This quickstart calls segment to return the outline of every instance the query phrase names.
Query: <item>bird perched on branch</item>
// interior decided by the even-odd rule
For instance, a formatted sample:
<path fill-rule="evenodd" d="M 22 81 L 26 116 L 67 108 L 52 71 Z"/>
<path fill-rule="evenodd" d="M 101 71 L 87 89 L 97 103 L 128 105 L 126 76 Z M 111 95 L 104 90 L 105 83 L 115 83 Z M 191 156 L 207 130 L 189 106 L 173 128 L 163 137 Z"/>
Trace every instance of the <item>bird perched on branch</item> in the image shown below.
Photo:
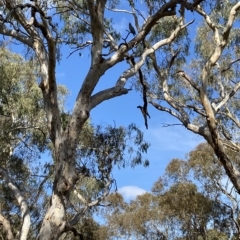
<path fill-rule="evenodd" d="M 130 22 L 129 24 L 129 28 L 130 32 L 134 35 L 136 35 L 136 33 L 134 28 L 131 24 Z"/>

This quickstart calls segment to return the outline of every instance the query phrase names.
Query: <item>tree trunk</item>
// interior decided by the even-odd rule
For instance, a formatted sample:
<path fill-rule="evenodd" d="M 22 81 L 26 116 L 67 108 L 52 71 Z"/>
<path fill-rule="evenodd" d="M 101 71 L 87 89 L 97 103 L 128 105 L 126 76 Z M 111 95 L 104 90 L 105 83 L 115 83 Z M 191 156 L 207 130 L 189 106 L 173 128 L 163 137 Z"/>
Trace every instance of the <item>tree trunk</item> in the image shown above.
<path fill-rule="evenodd" d="M 76 172 L 75 167 L 76 145 L 76 141 L 71 140 L 63 135 L 58 146 L 56 146 L 55 155 L 56 168 L 55 177 L 53 185 L 53 190 L 50 203 L 50 207 L 47 211 L 42 224 L 40 232 L 37 239 L 40 240 L 51 240 L 58 239 L 60 235 L 64 229 L 66 225 L 66 221 L 65 217 L 66 213 L 66 205 L 70 192 L 73 188 L 79 178 L 79 174 Z"/>

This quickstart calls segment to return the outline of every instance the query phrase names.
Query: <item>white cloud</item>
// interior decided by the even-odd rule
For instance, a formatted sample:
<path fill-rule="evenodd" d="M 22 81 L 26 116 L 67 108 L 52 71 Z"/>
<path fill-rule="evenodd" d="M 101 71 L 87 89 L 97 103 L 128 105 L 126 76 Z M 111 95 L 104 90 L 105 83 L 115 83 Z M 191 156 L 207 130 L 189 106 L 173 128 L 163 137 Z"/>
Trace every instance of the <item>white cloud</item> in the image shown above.
<path fill-rule="evenodd" d="M 141 195 L 147 192 L 143 189 L 136 186 L 125 186 L 120 188 L 119 188 L 118 192 L 123 195 L 124 199 L 127 200 L 133 199 L 137 197 L 139 195 Z"/>

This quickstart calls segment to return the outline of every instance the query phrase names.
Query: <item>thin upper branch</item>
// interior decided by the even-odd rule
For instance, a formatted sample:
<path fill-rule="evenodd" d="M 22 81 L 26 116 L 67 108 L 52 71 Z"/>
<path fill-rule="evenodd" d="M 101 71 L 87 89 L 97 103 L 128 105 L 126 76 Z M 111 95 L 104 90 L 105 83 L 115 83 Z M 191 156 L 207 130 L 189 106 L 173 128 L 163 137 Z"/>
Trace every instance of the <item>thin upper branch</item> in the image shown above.
<path fill-rule="evenodd" d="M 223 107 L 228 101 L 230 98 L 234 96 L 239 89 L 240 87 L 240 81 L 237 85 L 236 83 L 236 86 L 227 94 L 225 96 L 222 100 L 216 107 L 216 111 L 217 111 Z"/>
<path fill-rule="evenodd" d="M 101 103 L 102 102 L 118 96 L 120 96 L 128 93 L 131 89 L 121 88 L 117 86 L 115 86 L 115 87 L 107 89 L 106 89 L 95 94 L 90 98 L 90 103 L 89 110 L 93 109 L 95 107 Z"/>
<path fill-rule="evenodd" d="M 145 61 L 147 56 L 151 55 L 151 54 L 156 52 L 159 48 L 172 42 L 178 36 L 179 32 L 193 22 L 192 20 L 191 22 L 185 25 L 182 25 L 180 22 L 179 26 L 177 26 L 175 30 L 173 30 L 169 37 L 162 40 L 156 43 L 150 48 L 145 49 L 145 50 L 141 56 L 139 61 L 134 64 L 131 68 L 127 70 L 122 74 L 118 80 L 116 85 L 123 87 L 126 83 L 127 79 L 131 77 L 136 74 Z M 182 22 L 182 19 L 181 20 Z"/>
<path fill-rule="evenodd" d="M 189 83 L 190 83 L 190 84 L 193 88 L 199 92 L 200 92 L 200 89 L 190 76 L 186 74 L 183 70 L 179 70 L 179 71 L 174 74 L 176 74 L 180 75 L 182 77 Z"/>

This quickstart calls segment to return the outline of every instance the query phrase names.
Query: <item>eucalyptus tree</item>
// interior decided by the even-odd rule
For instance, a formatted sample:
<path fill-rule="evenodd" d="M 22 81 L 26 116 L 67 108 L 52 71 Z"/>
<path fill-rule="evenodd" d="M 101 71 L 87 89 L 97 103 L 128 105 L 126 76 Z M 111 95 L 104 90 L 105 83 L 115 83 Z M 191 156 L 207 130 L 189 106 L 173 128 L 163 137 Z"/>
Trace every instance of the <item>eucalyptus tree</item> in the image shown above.
<path fill-rule="evenodd" d="M 193 21 L 185 23 L 185 10 L 194 11 L 207 17 L 199 4 L 204 0 L 186 1 L 179 0 L 161 1 L 143 1 L 150 16 L 146 17 L 135 7 L 135 1 L 125 1 L 129 6 L 130 10 L 116 9 L 120 1 L 92 0 L 84 1 L 54 1 L 36 0 L 27 2 L 23 1 L 2 0 L 1 4 L 0 29 L 4 41 L 8 36 L 26 47 L 36 57 L 39 67 L 39 86 L 42 92 L 43 103 L 46 115 L 49 137 L 54 151 L 54 183 L 52 189 L 52 194 L 48 209 L 45 214 L 39 234 L 37 239 L 58 239 L 63 232 L 72 228 L 82 211 L 79 211 L 73 221 L 66 219 L 69 197 L 83 173 L 77 168 L 76 161 L 80 135 L 92 109 L 104 101 L 126 94 L 131 90 L 125 87 L 129 79 L 138 73 L 143 96 L 144 105 L 140 107 L 146 122 L 147 110 L 147 97 L 148 84 L 144 81 L 141 69 L 145 62 L 150 71 L 152 65 L 162 79 L 161 70 L 157 64 L 156 52 L 161 49 L 167 57 L 172 53 L 171 59 L 168 65 L 168 59 L 164 58 L 164 69 L 169 69 L 173 64 L 180 50 L 175 51 L 173 42 L 182 43 L 184 51 L 182 57 L 187 51 L 188 41 L 186 29 Z M 64 127 L 61 121 L 61 114 L 59 106 L 56 73 L 56 64 L 60 57 L 63 44 L 78 50 L 90 47 L 91 62 L 87 73 L 82 82 L 74 107 L 71 112 L 69 120 Z M 134 18 L 136 33 L 133 39 L 128 40 L 131 35 L 130 31 L 122 40 L 114 27 L 110 18 L 105 13 L 107 8 L 114 13 L 123 12 L 131 14 Z M 94 93 L 95 86 L 101 81 L 105 72 L 114 67 L 125 60 L 129 63 L 129 69 L 123 69 L 122 73 L 115 81 L 112 87 L 99 92 Z M 239 8 L 236 4 L 231 13 L 231 19 L 227 26 L 221 46 L 217 50 L 225 48 L 235 11 Z M 164 97 L 169 96 L 164 83 Z M 141 158 L 139 154 L 136 161 L 141 163 Z M 140 17 L 145 22 L 140 26 Z M 201 95 L 203 99 L 207 98 L 202 91 Z M 135 142 L 141 144 L 141 137 Z M 22 234 L 20 239 L 27 239 Z M 108 156 L 108 151 L 103 157 Z M 173 101 L 168 100 L 174 106 Z M 207 66 L 205 73 L 209 70 Z M 145 150 L 144 146 L 141 150 Z"/>
<path fill-rule="evenodd" d="M 13 239 L 20 238 L 35 239 L 40 228 L 40 223 L 49 203 L 49 188 L 53 180 L 54 155 L 52 146 L 49 140 L 41 93 L 36 81 L 38 70 L 33 60 L 27 62 L 19 55 L 10 52 L 3 46 L 0 50 L 0 55 L 2 60 L 0 74 L 1 78 L 0 95 L 0 128 L 1 132 L 0 143 L 1 156 L 0 181 L 0 230 L 2 239 Z M 122 167 L 128 164 L 136 165 L 142 163 L 141 152 L 147 150 L 149 144 L 144 141 L 142 132 L 133 124 L 128 127 L 93 126 L 87 121 L 79 137 L 79 142 L 76 157 L 76 170 L 82 174 L 71 196 L 68 197 L 66 219 L 71 219 L 76 228 L 66 228 L 62 237 L 66 239 L 73 239 L 75 234 L 77 238 L 91 235 L 96 239 L 97 232 L 104 236 L 104 229 L 93 220 L 93 214 L 97 211 L 96 207 L 108 193 L 114 183 L 112 175 L 112 169 L 114 165 Z M 65 128 L 71 115 L 63 111 L 67 89 L 62 86 L 58 86 L 58 98 L 61 115 L 61 125 Z M 40 160 L 40 156 L 46 149 L 52 153 L 53 161 L 46 159 Z M 132 158 L 126 157 L 125 150 L 132 156 Z M 131 141 L 135 138 L 135 147 Z M 30 219 L 32 219 L 32 226 L 30 229 Z"/>
<path fill-rule="evenodd" d="M 172 183 L 171 180 L 169 185 L 165 184 L 165 187 L 158 188 L 162 182 L 160 178 L 153 187 L 153 191 L 136 197 L 137 198 L 129 202 L 123 201 L 122 196 L 118 194 L 110 195 L 107 199 L 112 205 L 103 211 L 103 215 L 106 221 L 106 228 L 110 239 L 118 238 L 129 239 L 133 238 L 140 239 L 157 239 L 161 240 L 172 239 L 184 239 L 188 240 L 211 239 L 211 240 L 218 239 L 226 240 L 231 238 L 235 232 L 231 230 L 233 226 L 231 222 L 231 213 L 223 203 L 212 199 L 194 184 L 189 181 Z"/>
<path fill-rule="evenodd" d="M 210 144 L 219 160 L 224 167 L 226 173 L 231 180 L 238 193 L 240 193 L 239 168 L 239 162 L 232 159 L 236 156 L 230 156 L 227 151 L 228 147 L 239 154 L 239 108 L 239 42 L 239 16 L 240 2 L 234 1 L 213 1 L 210 5 L 204 4 L 196 6 L 193 10 L 196 14 L 198 25 L 191 33 L 194 37 L 194 42 L 189 42 L 191 53 L 186 61 L 187 65 L 182 64 L 183 58 L 181 54 L 186 47 L 180 42 L 172 44 L 173 57 L 169 61 L 166 68 L 159 55 L 151 59 L 151 68 L 154 69 L 154 75 L 152 76 L 151 89 L 149 90 L 150 102 L 157 110 L 167 112 L 180 121 L 180 125 L 195 133 L 200 135 Z"/>
<path fill-rule="evenodd" d="M 15 54 L 6 49 L 6 46 L 1 46 L 0 51 L 0 56 L 1 60 L 0 67 L 0 133 L 0 150 L 1 154 L 0 159 L 1 166 L 0 167 L 0 186 L 1 192 L 0 197 L 1 209 L 0 207 L 1 222 L 1 237 L 4 239 L 14 239 L 18 237 L 31 239 L 35 230 L 39 224 L 39 220 L 44 210 L 44 208 L 38 200 L 46 197 L 46 192 L 42 191 L 42 185 L 46 182 L 49 169 L 47 161 L 41 163 L 40 156 L 48 148 L 50 143 L 48 136 L 46 119 L 43 107 L 43 103 L 40 90 L 36 81 L 38 69 L 36 63 L 33 59 L 27 61 L 18 54 Z M 60 109 L 63 109 L 63 105 L 67 92 L 66 88 L 58 85 Z M 30 217 L 35 222 L 35 226 L 30 230 Z"/>
<path fill-rule="evenodd" d="M 224 168 L 218 160 L 213 150 L 208 144 L 199 144 L 194 150 L 189 153 L 186 165 L 189 171 L 188 175 L 192 175 L 197 182 L 198 182 L 205 194 L 215 201 L 223 205 L 225 209 L 224 211 L 228 212 L 229 216 L 227 219 L 223 219 L 214 223 L 223 229 L 225 228 L 226 232 L 234 234 L 235 238 L 239 239 L 240 235 L 239 218 L 240 214 L 239 210 L 240 204 L 240 200 L 238 192 L 236 191 L 229 178 L 225 174 Z M 238 165 L 238 160 L 237 153 L 231 150 L 232 149 L 227 149 L 227 153 L 231 158 L 234 164 Z"/>
<path fill-rule="evenodd" d="M 22 232 L 22 236 L 27 236 L 30 225 L 30 215 L 36 220 L 35 212 L 29 213 L 29 203 L 33 202 L 33 192 L 36 187 L 38 182 L 35 178 L 31 178 L 31 171 L 30 167 L 32 162 L 40 157 L 40 153 L 47 147 L 47 134 L 46 123 L 41 101 L 41 92 L 38 87 L 36 81 L 34 61 L 26 61 L 19 55 L 11 53 L 2 46 L 0 52 L 1 63 L 0 64 L 0 77 L 1 81 L 0 88 L 0 149 L 1 153 L 0 158 L 0 177 L 1 181 L 0 186 L 1 191 L 0 198 L 1 205 L 0 212 L 1 219 L 0 220 L 2 233 L 6 232 L 6 235 L 1 235 L 5 239 L 12 239 L 17 236 Z M 19 212 L 21 212 L 23 217 L 23 221 L 21 221 Z M 16 206 L 16 200 L 18 203 Z"/>
<path fill-rule="evenodd" d="M 188 154 L 186 160 L 176 159 L 172 159 L 166 168 L 165 172 L 153 185 L 151 192 L 138 196 L 133 200 L 129 202 L 125 202 L 120 194 L 113 194 L 107 197 L 106 201 L 111 203 L 111 206 L 103 210 L 103 215 L 106 222 L 107 231 L 109 236 L 127 239 L 133 238 L 142 239 L 197 239 L 195 240 L 204 239 L 220 239 L 224 240 L 231 239 L 239 239 L 239 196 L 224 171 L 224 168 L 218 160 L 211 146 L 206 143 L 200 144 Z M 234 158 L 235 152 L 228 150 L 228 154 Z"/>
<path fill-rule="evenodd" d="M 217 159 L 211 146 L 206 143 L 201 143 L 196 148 L 189 152 L 186 160 L 174 159 L 169 163 L 163 176 L 161 176 L 152 189 L 155 194 L 160 194 L 165 186 L 171 186 L 177 182 L 184 185 L 187 193 L 192 190 L 187 186 L 190 184 L 195 183 L 199 192 L 210 202 L 204 202 L 205 207 L 201 206 L 201 199 L 197 199 L 198 205 L 193 198 L 197 195 L 195 193 L 192 199 L 187 200 L 188 204 L 186 207 L 178 205 L 179 209 L 176 208 L 176 213 L 182 215 L 181 210 L 185 213 L 183 220 L 188 222 L 191 215 L 185 212 L 188 208 L 193 213 L 196 206 L 200 207 L 201 211 L 206 210 L 210 207 L 211 211 L 202 215 L 203 218 L 208 217 L 208 224 L 198 230 L 205 230 L 206 237 L 215 236 L 221 233 L 226 236 L 226 240 L 234 236 L 238 239 L 239 237 L 239 197 L 230 180 L 226 175 L 223 167 Z M 233 157 L 237 154 L 232 151 L 228 151 L 229 156 Z M 201 222 L 195 219 L 195 224 L 200 226 Z M 190 224 L 189 227 L 188 231 L 192 229 Z M 192 228 L 193 232 L 198 232 Z M 184 197 L 184 192 L 181 196 Z"/>
<path fill-rule="evenodd" d="M 170 218 L 163 209 L 159 199 L 150 193 L 146 193 L 137 197 L 129 202 L 125 202 L 123 198 L 119 193 L 115 193 L 108 196 L 106 201 L 112 204 L 107 208 L 102 211 L 103 216 L 106 222 L 105 225 L 110 239 L 118 238 L 129 239 L 157 239 L 161 240 L 172 239 L 177 236 L 175 233 L 178 228 L 177 222 L 172 218 L 171 220 Z"/>

